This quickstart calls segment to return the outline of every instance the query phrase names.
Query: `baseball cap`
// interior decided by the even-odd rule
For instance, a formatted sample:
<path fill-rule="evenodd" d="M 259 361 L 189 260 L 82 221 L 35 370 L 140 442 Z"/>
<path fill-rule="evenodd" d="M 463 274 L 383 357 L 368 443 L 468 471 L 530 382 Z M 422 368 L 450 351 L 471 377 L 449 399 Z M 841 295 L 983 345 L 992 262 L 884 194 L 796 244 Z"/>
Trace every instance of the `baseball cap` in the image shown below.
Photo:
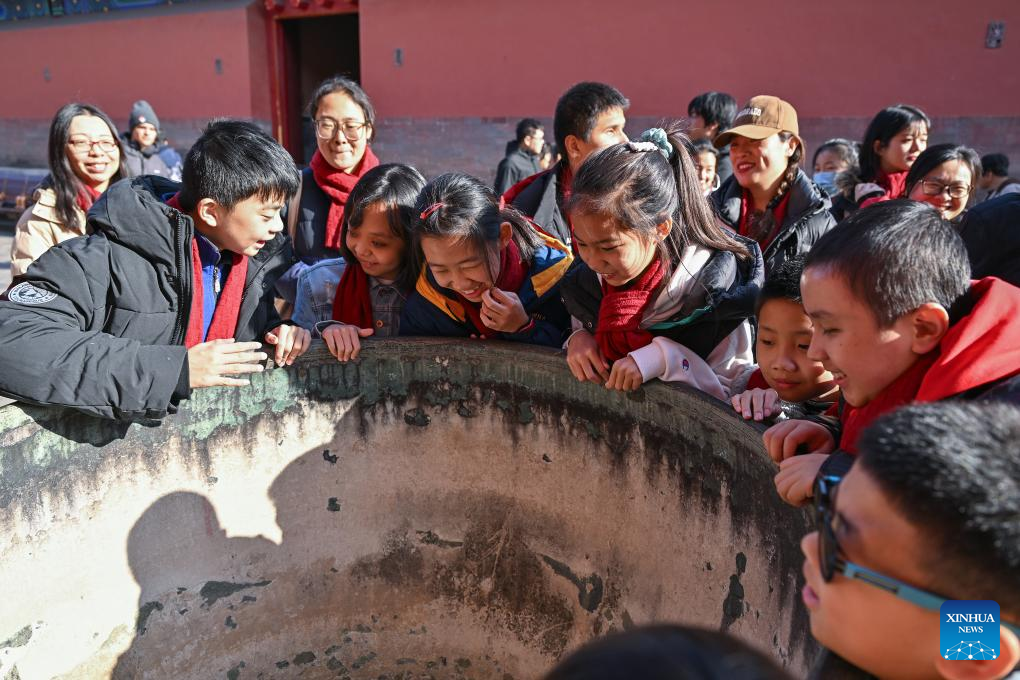
<path fill-rule="evenodd" d="M 757 140 L 764 139 L 779 132 L 791 132 L 803 148 L 803 142 L 799 135 L 799 129 L 796 110 L 786 101 L 770 95 L 759 95 L 751 98 L 737 114 L 732 127 L 717 136 L 712 143 L 719 149 L 729 144 L 735 135 Z"/>

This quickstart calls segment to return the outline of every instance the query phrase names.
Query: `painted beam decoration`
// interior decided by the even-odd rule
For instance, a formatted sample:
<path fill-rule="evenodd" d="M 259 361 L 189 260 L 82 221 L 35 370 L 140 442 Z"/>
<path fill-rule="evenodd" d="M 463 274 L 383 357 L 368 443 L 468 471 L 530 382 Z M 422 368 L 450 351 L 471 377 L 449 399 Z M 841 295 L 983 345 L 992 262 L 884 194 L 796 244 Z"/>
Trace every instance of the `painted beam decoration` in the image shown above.
<path fill-rule="evenodd" d="M 193 2 L 196 0 L 0 0 L 0 22 L 13 22 L 48 18 L 57 18 L 67 15 L 101 14 L 117 11 L 173 5 Z"/>

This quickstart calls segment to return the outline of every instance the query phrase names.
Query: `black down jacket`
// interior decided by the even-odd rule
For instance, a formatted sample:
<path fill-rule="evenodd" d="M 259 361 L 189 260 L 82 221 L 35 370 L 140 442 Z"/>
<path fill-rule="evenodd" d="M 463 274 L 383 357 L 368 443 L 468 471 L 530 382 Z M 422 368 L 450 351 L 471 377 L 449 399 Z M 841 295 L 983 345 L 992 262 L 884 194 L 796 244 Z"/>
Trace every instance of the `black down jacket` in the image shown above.
<path fill-rule="evenodd" d="M 91 414 L 125 421 L 158 418 L 175 411 L 177 403 L 190 395 L 187 352 L 183 345 L 189 317 L 193 285 L 191 244 L 195 229 L 190 217 L 164 204 L 162 198 L 179 190 L 179 184 L 154 175 L 118 182 L 100 198 L 87 215 L 93 234 L 65 241 L 43 254 L 0 302 L 0 394 L 29 403 L 72 407 Z M 273 304 L 273 282 L 285 269 L 292 255 L 288 237 L 281 232 L 250 260 L 235 334 L 238 341 L 258 340 L 281 322 Z"/>

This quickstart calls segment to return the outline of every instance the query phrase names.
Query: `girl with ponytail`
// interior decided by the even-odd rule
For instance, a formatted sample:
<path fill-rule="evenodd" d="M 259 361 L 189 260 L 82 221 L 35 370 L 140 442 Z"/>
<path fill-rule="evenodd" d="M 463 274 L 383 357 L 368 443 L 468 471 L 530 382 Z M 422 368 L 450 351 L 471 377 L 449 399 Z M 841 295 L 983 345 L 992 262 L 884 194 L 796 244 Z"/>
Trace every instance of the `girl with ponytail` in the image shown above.
<path fill-rule="evenodd" d="M 641 141 L 619 144 L 593 153 L 577 171 L 567 209 L 574 228 L 574 244 L 583 262 L 565 280 L 560 289 L 576 330 L 567 341 L 567 360 L 574 377 L 628 392 L 655 377 L 670 382 L 684 382 L 721 399 L 728 398 L 730 381 L 753 363 L 750 319 L 764 272 L 758 245 L 719 226 L 702 192 L 687 138 L 675 126 L 667 130 L 655 128 L 642 134 Z"/>
<path fill-rule="evenodd" d="M 418 219 L 414 232 L 416 254 L 426 264 L 417 280 L 414 291 L 404 307 L 400 329 L 401 335 L 490 338 L 560 347 L 571 322 L 559 296 L 559 283 L 574 261 L 569 248 L 553 237 L 545 236 L 515 208 L 505 205 L 490 188 L 472 176 L 450 172 L 434 179 L 423 188 L 415 208 Z"/>
<path fill-rule="evenodd" d="M 729 144 L 734 173 L 711 197 L 721 218 L 739 234 L 755 240 L 762 249 L 767 273 L 789 258 L 807 252 L 820 237 L 836 224 L 829 211 L 831 203 L 827 195 L 814 184 L 799 167 L 804 155 L 804 145 L 798 134 L 797 113 L 790 104 L 776 97 L 761 95 L 752 98 L 738 114 L 733 127 L 716 137 L 714 143 L 717 149 Z"/>

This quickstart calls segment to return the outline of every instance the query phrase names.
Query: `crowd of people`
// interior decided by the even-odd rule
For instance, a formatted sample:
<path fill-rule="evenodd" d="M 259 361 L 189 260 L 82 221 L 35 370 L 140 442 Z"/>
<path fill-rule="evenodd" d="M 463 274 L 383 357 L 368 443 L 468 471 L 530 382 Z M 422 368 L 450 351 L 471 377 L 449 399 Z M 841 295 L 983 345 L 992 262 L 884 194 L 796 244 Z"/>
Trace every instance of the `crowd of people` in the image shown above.
<path fill-rule="evenodd" d="M 223 119 L 210 123 L 178 168 L 159 140 L 159 121 L 146 101 L 134 104 L 129 133 L 119 137 L 109 117 L 95 107 L 73 102 L 57 112 L 50 131 L 49 175 L 18 225 L 14 244 L 15 280 L 0 300 L 0 394 L 28 403 L 68 407 L 120 420 L 158 419 L 174 412 L 195 388 L 248 385 L 246 375 L 263 370 L 268 343 L 278 365 L 289 365 L 319 337 L 338 362 L 356 361 L 366 339 L 400 335 L 495 339 L 561 349 L 575 379 L 629 392 L 652 380 L 688 385 L 728 404 L 744 418 L 767 423 L 762 446 L 776 464 L 775 490 L 792 506 L 814 505 L 819 529 L 804 539 L 804 600 L 817 641 L 852 665 L 883 678 L 1006 678 L 1020 661 L 1020 291 L 1020 184 L 1008 177 L 1008 159 L 955 144 L 926 145 L 932 122 L 922 110 L 902 103 L 879 111 L 858 142 L 833 138 L 816 149 L 809 167 L 795 107 L 774 95 L 755 96 L 739 109 L 729 95 L 709 91 L 690 102 L 687 123 L 666 123 L 631 140 L 624 129 L 629 100 L 613 86 L 589 81 L 569 87 L 555 107 L 552 145 L 537 119 L 521 120 L 492 186 L 461 172 L 427 178 L 410 165 L 380 162 L 371 149 L 377 114 L 361 86 L 339 75 L 320 84 L 309 102 L 318 148 L 303 172 L 276 140 L 251 123 Z M 777 669 L 731 640 L 665 627 L 599 643 L 564 663 L 550 678 L 625 677 L 620 664 L 661 659 L 659 668 L 724 663 L 733 671 L 681 677 L 783 677 Z M 1002 606 L 1001 653 L 994 661 L 949 662 L 938 649 L 938 605 L 947 599 L 992 599 Z M 719 650 L 715 661 L 693 661 L 700 647 Z M 967 210 L 979 185 L 990 198 Z"/>

